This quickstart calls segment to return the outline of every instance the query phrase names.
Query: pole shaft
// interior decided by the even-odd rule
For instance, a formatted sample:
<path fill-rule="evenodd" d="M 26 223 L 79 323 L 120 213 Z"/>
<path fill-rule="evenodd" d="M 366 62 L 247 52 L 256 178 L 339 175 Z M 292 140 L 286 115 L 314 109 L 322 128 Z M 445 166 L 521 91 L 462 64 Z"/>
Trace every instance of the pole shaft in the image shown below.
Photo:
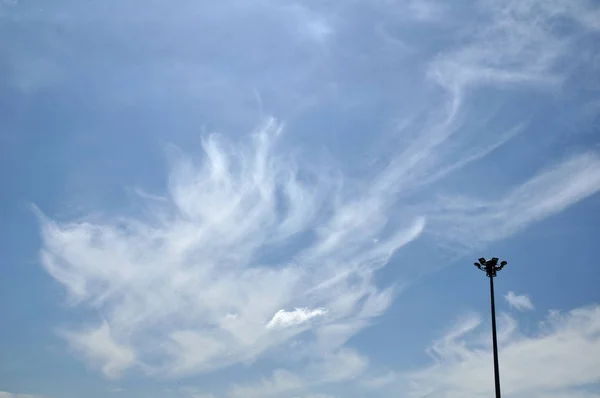
<path fill-rule="evenodd" d="M 500 385 L 499 369 L 498 352 L 497 342 L 496 323 L 495 310 L 494 287 L 493 278 L 490 274 L 489 278 L 490 280 L 491 309 L 492 323 L 492 333 L 493 347 L 494 365 L 495 387 L 495 392 L 496 398 L 501 398 Z"/>

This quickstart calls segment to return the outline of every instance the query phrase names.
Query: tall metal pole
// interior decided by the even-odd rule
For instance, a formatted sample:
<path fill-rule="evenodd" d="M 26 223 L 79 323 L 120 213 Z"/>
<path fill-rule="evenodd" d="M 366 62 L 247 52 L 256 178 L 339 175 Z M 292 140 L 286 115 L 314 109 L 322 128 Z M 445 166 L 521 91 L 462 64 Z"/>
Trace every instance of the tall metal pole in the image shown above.
<path fill-rule="evenodd" d="M 494 365 L 495 387 L 496 398 L 501 398 L 499 367 L 498 353 L 497 340 L 496 323 L 495 310 L 494 285 L 493 281 L 494 277 L 491 275 L 489 276 L 490 282 L 491 309 L 492 325 L 493 354 L 494 360 Z"/>
<path fill-rule="evenodd" d="M 486 272 L 486 276 L 488 276 L 490 281 L 491 316 L 492 318 L 492 334 L 494 367 L 495 389 L 495 394 L 496 398 L 501 398 L 498 353 L 495 309 L 494 281 L 493 280 L 496 276 L 498 271 L 500 271 L 507 263 L 506 261 L 502 261 L 498 266 L 498 258 L 493 258 L 487 261 L 485 258 L 481 258 L 474 265 L 481 270 Z"/>

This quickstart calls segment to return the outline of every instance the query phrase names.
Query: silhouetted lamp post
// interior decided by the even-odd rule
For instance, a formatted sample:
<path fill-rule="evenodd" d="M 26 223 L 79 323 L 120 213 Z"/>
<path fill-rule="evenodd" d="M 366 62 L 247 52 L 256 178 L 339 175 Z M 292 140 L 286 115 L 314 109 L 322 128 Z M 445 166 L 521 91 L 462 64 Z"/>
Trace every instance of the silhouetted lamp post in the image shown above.
<path fill-rule="evenodd" d="M 495 311 L 494 288 L 493 278 L 496 277 L 498 271 L 500 271 L 507 263 L 506 261 L 502 261 L 499 266 L 498 263 L 499 259 L 495 257 L 487 261 L 485 258 L 479 258 L 478 261 L 474 265 L 481 270 L 486 272 L 486 276 L 488 276 L 490 281 L 491 310 L 492 324 L 493 355 L 494 357 L 494 366 L 495 386 L 496 398 L 501 398 L 500 385 L 499 371 L 498 356 L 497 339 L 496 326 Z"/>

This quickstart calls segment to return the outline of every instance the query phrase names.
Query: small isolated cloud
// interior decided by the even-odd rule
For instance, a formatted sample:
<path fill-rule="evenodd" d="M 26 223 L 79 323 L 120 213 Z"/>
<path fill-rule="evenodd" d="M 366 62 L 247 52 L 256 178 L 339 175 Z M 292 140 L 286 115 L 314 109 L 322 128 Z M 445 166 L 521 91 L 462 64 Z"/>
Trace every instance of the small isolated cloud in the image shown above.
<path fill-rule="evenodd" d="M 525 295 L 518 295 L 511 291 L 509 291 L 505 298 L 508 303 L 511 307 L 521 311 L 535 309 L 531 301 L 529 296 Z"/>
<path fill-rule="evenodd" d="M 308 321 L 313 318 L 325 315 L 328 311 L 326 309 L 322 308 L 311 310 L 307 308 L 297 308 L 292 311 L 279 310 L 267 325 L 267 328 L 282 328 L 300 325 Z"/>

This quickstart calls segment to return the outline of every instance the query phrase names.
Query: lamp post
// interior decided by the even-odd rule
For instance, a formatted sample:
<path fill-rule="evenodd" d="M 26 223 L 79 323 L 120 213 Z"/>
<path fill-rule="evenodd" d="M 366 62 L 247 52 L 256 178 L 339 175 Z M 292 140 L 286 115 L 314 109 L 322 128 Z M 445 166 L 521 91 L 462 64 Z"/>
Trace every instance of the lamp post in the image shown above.
<path fill-rule="evenodd" d="M 499 259 L 495 257 L 487 261 L 485 258 L 479 258 L 477 263 L 473 263 L 476 267 L 485 272 L 490 281 L 491 312 L 492 322 L 492 330 L 493 350 L 494 364 L 495 390 L 496 398 L 501 398 L 499 372 L 498 355 L 497 338 L 496 327 L 495 310 L 494 287 L 493 279 L 497 274 L 507 263 L 506 261 L 502 261 L 499 266 L 498 264 Z"/>

